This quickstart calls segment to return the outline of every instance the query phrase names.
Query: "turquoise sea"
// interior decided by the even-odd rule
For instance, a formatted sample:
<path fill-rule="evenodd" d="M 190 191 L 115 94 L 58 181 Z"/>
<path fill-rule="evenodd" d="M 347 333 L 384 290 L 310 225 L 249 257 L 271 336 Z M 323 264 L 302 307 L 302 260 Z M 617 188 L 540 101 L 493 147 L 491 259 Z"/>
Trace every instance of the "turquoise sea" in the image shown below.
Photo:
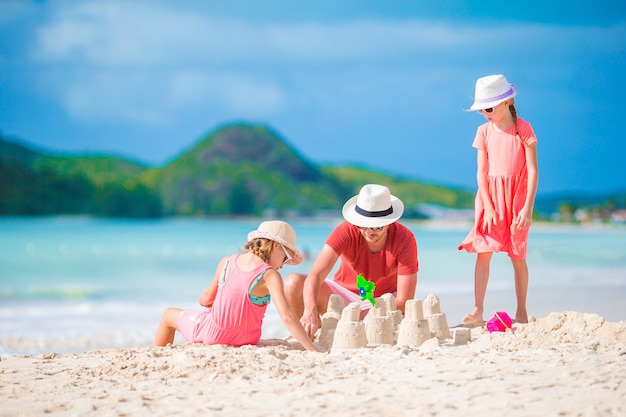
<path fill-rule="evenodd" d="M 173 219 L 153 221 L 62 218 L 0 218 L 0 356 L 52 352 L 81 352 L 86 350 L 151 345 L 163 308 L 171 306 L 200 310 L 197 299 L 202 289 L 210 284 L 218 259 L 242 249 L 248 232 L 256 228 L 258 220 Z M 565 226 L 536 224 L 531 231 L 528 258 L 530 273 L 529 314 L 542 317 L 553 311 L 572 310 L 599 314 L 611 321 L 626 320 L 626 226 Z M 471 228 L 468 223 L 405 222 L 415 234 L 418 242 L 420 267 L 416 297 L 424 299 L 429 293 L 437 294 L 451 326 L 459 323 L 460 317 L 473 306 L 473 278 L 474 256 L 457 250 L 457 246 Z M 486 303 L 487 311 L 504 310 L 514 313 L 515 305 L 512 269 L 505 253 L 494 256 Z M 302 265 L 284 267 L 281 273 L 307 272 L 329 233 L 338 220 L 289 220 L 297 231 L 298 246 L 309 255 Z M 287 333 L 274 310 L 270 307 L 264 325 L 264 338 L 285 337 Z"/>

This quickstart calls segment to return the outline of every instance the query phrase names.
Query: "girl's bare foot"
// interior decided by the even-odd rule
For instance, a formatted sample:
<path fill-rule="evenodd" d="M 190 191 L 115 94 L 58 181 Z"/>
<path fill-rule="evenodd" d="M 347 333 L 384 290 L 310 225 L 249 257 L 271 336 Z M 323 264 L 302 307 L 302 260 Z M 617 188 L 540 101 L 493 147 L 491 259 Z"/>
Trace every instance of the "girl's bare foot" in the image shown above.
<path fill-rule="evenodd" d="M 485 322 L 484 321 L 481 314 L 473 313 L 471 314 L 466 314 L 463 318 L 463 322 L 468 325 L 473 326 L 483 326 Z"/>
<path fill-rule="evenodd" d="M 527 324 L 528 322 L 528 315 L 526 309 L 521 310 L 517 309 L 516 314 L 514 322 L 516 323 L 523 324 Z"/>
<path fill-rule="evenodd" d="M 522 324 L 526 324 L 528 323 L 528 319 L 527 315 L 516 315 L 516 319 L 515 317 L 514 323 Z"/>

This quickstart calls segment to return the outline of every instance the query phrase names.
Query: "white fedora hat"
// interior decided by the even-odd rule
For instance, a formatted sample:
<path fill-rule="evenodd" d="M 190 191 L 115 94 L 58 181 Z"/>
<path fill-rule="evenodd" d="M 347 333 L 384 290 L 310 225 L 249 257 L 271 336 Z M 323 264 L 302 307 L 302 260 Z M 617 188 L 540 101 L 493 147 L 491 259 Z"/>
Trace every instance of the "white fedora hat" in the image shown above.
<path fill-rule="evenodd" d="M 479 78 L 476 82 L 474 102 L 468 111 L 474 111 L 492 108 L 506 100 L 514 97 L 517 93 L 517 89 L 515 85 L 509 83 L 503 75 L 498 74 L 496 75 L 491 75 Z"/>
<path fill-rule="evenodd" d="M 362 187 L 358 195 L 351 198 L 345 203 L 342 210 L 342 214 L 346 221 L 358 227 L 380 227 L 388 225 L 398 220 L 402 215 L 404 210 L 404 206 L 401 200 L 391 194 L 389 189 L 383 185 L 373 184 L 368 184 Z"/>
<path fill-rule="evenodd" d="M 296 247 L 296 234 L 293 228 L 286 222 L 278 220 L 263 221 L 256 230 L 249 232 L 247 237 L 249 242 L 259 237 L 260 238 L 268 239 L 279 243 L 290 249 L 293 253 L 292 258 L 286 263 L 292 265 L 296 265 L 302 262 L 302 254 Z"/>

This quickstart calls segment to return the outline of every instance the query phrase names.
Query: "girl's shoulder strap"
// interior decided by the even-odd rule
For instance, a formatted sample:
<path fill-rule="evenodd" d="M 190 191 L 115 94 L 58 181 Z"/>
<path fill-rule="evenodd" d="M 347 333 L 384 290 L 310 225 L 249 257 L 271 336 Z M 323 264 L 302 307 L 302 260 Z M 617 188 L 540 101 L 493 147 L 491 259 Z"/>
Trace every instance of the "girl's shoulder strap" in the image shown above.
<path fill-rule="evenodd" d="M 231 257 L 227 259 L 224 265 L 223 272 L 218 282 L 218 287 L 223 285 L 225 281 L 227 268 L 231 259 L 233 259 L 232 255 Z"/>

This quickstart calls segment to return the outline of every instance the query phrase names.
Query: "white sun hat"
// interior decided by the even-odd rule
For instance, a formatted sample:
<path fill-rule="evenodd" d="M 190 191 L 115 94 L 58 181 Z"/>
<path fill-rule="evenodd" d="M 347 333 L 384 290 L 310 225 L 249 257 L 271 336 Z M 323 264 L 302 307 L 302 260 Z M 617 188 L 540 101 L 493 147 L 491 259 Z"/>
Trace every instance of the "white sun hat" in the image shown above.
<path fill-rule="evenodd" d="M 476 82 L 474 102 L 468 111 L 474 111 L 492 108 L 508 99 L 515 97 L 517 93 L 517 89 L 515 85 L 509 83 L 505 77 L 501 74 L 491 75 L 479 78 Z"/>
<path fill-rule="evenodd" d="M 345 203 L 342 210 L 342 214 L 346 221 L 358 227 L 380 227 L 388 225 L 398 220 L 402 215 L 404 210 L 404 206 L 401 200 L 391 194 L 389 189 L 383 185 L 373 184 L 368 184 L 362 187 L 358 195 L 351 198 Z"/>
<path fill-rule="evenodd" d="M 262 238 L 271 240 L 279 243 L 291 250 L 293 254 L 291 259 L 285 263 L 295 265 L 301 263 L 303 258 L 301 252 L 296 247 L 296 234 L 293 228 L 286 222 L 278 220 L 263 221 L 257 229 L 248 233 L 248 241 L 251 241 L 257 238 Z"/>

